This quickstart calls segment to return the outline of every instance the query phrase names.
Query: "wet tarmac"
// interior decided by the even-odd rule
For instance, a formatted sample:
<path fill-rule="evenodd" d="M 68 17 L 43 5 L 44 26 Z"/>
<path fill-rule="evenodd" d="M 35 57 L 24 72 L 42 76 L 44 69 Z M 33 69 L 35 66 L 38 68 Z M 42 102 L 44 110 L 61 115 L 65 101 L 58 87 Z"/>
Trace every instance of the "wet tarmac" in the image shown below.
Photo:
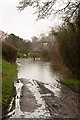
<path fill-rule="evenodd" d="M 57 75 L 53 74 L 52 73 L 50 69 L 50 65 L 49 63 L 32 61 L 23 59 L 18 59 L 17 63 L 18 62 L 19 63 L 18 66 L 18 83 L 17 80 L 14 84 L 15 88 L 16 86 L 17 94 L 15 98 L 15 109 L 8 114 L 10 118 L 75 118 L 75 119 L 79 117 L 78 100 L 78 94 L 74 92 L 70 89 L 62 85 L 56 81 Z M 40 75 L 39 73 L 40 70 Z M 42 81 L 41 79 L 42 77 Z"/>

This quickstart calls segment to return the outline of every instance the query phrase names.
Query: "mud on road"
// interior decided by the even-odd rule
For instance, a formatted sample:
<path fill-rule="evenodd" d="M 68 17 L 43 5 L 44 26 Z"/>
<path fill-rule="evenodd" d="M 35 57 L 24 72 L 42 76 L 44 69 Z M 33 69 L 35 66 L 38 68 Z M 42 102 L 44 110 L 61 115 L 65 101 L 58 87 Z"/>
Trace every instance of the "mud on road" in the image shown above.
<path fill-rule="evenodd" d="M 15 85 L 17 89 L 17 94 L 15 100 L 16 103 L 14 104 L 16 105 L 14 110 L 13 111 L 9 113 L 11 119 L 12 118 L 77 118 L 79 117 L 78 100 L 78 94 L 73 92 L 73 91 L 66 87 L 62 85 L 62 86 L 58 84 L 57 85 L 57 86 L 50 84 L 43 83 L 36 80 L 30 79 L 22 79 L 24 78 L 17 80 L 20 82 L 15 84 Z M 55 91 L 55 86 L 57 90 L 57 92 L 55 92 Z M 19 87 L 20 85 L 20 89 Z M 59 90 L 60 88 L 60 92 Z"/>

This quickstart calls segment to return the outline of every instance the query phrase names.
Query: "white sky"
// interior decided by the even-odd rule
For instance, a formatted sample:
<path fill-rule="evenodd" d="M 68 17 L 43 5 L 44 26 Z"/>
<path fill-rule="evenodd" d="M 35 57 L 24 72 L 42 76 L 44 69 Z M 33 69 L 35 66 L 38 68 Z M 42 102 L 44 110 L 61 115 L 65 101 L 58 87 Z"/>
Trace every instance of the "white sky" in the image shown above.
<path fill-rule="evenodd" d="M 31 14 L 33 13 L 33 9 L 32 8 L 28 8 L 21 12 L 18 11 L 16 7 L 16 5 L 17 7 L 20 0 L 0 0 L 0 30 L 1 30 L 8 33 L 8 34 L 13 33 L 16 35 L 17 35 L 24 39 L 31 39 L 31 37 L 37 35 L 35 36 L 39 36 L 42 33 L 46 33 L 50 30 L 50 26 L 53 26 L 59 21 L 53 20 L 53 22 L 49 20 L 45 19 L 47 20 L 40 20 L 36 22 L 35 19 L 36 21 L 36 15 Z"/>

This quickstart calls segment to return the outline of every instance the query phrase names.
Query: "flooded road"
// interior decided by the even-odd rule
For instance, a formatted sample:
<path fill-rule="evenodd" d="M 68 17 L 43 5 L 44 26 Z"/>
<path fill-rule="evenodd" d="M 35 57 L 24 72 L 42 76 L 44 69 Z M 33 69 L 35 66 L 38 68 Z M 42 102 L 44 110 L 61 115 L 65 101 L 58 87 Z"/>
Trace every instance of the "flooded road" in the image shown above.
<path fill-rule="evenodd" d="M 55 78 L 56 78 L 56 74 L 53 74 L 50 67 L 50 63 L 48 62 L 35 61 L 27 59 L 19 59 L 17 60 L 18 66 L 18 78 L 22 78 L 33 79 L 46 83 L 52 83 L 50 82 L 55 83 L 56 83 Z"/>
<path fill-rule="evenodd" d="M 73 92 L 73 91 L 57 82 L 56 79 L 58 78 L 57 74 L 52 72 L 50 67 L 50 63 L 48 62 L 35 61 L 27 59 L 17 59 L 18 71 L 18 81 L 14 83 L 14 85 L 16 88 L 17 94 L 15 100 L 15 109 L 8 114 L 10 117 L 11 118 L 77 118 L 78 116 L 78 94 Z"/>

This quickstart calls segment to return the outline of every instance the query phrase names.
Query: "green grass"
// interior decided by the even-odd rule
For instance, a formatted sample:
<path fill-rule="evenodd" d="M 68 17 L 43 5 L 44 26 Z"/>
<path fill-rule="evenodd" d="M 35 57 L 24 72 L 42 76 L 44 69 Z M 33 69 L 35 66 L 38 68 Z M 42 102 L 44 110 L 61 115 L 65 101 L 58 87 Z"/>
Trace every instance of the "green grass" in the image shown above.
<path fill-rule="evenodd" d="M 68 84 L 79 84 L 80 82 L 80 80 L 72 78 L 59 78 L 60 81 L 65 83 Z"/>
<path fill-rule="evenodd" d="M 77 90 L 80 91 L 80 79 L 71 78 L 65 77 L 63 78 L 58 78 L 59 81 L 64 84 L 70 87 L 72 90 L 77 91 Z"/>
<path fill-rule="evenodd" d="M 9 101 L 10 99 L 11 101 L 11 97 L 13 88 L 13 81 L 15 76 L 17 72 L 16 67 L 16 65 L 13 65 L 3 60 L 2 61 L 2 105 L 7 107 L 7 105 Z"/>

